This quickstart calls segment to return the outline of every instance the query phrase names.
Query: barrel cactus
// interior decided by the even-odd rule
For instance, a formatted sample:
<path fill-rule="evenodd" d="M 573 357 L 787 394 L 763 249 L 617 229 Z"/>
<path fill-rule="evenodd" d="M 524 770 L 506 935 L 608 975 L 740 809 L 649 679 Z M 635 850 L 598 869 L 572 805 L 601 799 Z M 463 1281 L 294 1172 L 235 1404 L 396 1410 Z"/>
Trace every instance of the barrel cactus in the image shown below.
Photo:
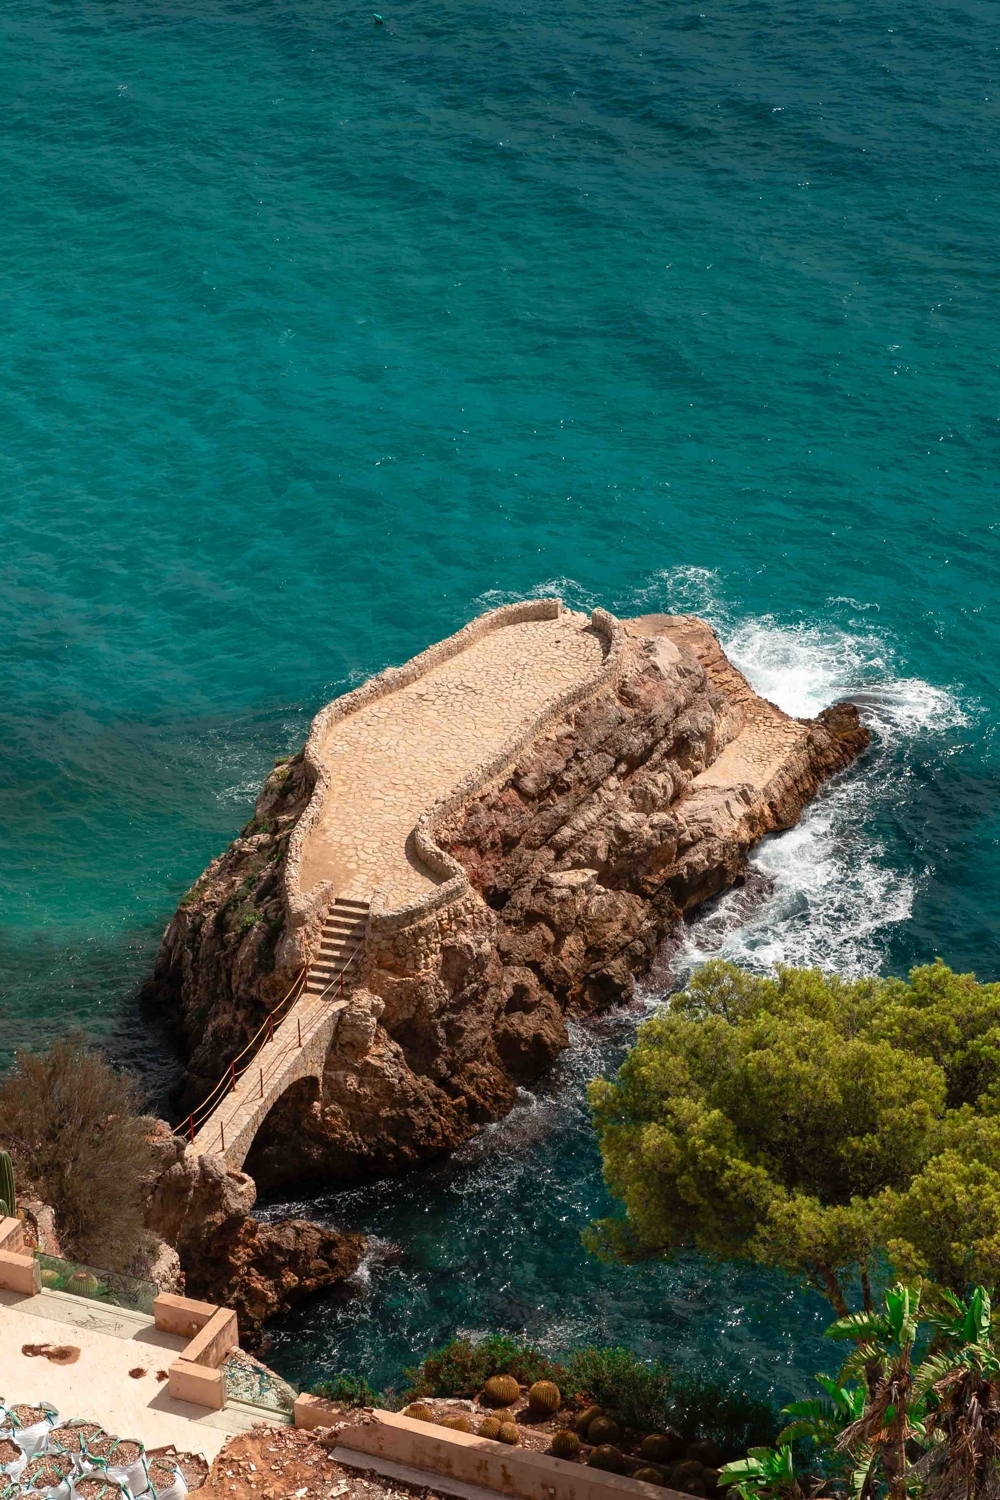
<path fill-rule="evenodd" d="M 646 1466 L 636 1470 L 631 1477 L 642 1482 L 663 1486 L 666 1481 L 663 1473 L 660 1469 L 650 1466 Z"/>
<path fill-rule="evenodd" d="M 500 1429 L 498 1435 L 498 1440 L 503 1443 L 512 1446 L 518 1445 L 520 1441 L 520 1435 L 516 1422 L 505 1422 L 500 1425 Z"/>
<path fill-rule="evenodd" d="M 596 1418 L 604 1416 L 604 1409 L 598 1406 L 590 1406 L 577 1415 L 575 1422 L 576 1431 L 586 1438 L 590 1423 Z"/>
<path fill-rule="evenodd" d="M 0 1150 L 0 1218 L 14 1216 L 16 1210 L 14 1173 L 12 1160 L 7 1150 Z"/>
<path fill-rule="evenodd" d="M 496 1417 L 491 1416 L 484 1419 L 480 1424 L 478 1430 L 479 1436 L 493 1440 L 497 1439 L 500 1431 L 501 1423 Z"/>
<path fill-rule="evenodd" d="M 434 1418 L 432 1410 L 426 1404 L 419 1402 L 409 1404 L 403 1411 L 403 1415 L 412 1419 L 427 1422 L 433 1422 Z"/>
<path fill-rule="evenodd" d="M 697 1462 L 706 1467 L 720 1467 L 723 1462 L 723 1455 L 722 1450 L 716 1442 L 711 1439 L 702 1439 L 691 1443 L 684 1451 L 685 1459 Z"/>
<path fill-rule="evenodd" d="M 620 1430 L 618 1425 L 611 1417 L 601 1416 L 593 1419 L 589 1425 L 587 1434 L 588 1442 L 594 1446 L 615 1445 L 620 1441 Z"/>
<path fill-rule="evenodd" d="M 472 1424 L 467 1416 L 460 1414 L 454 1414 L 440 1418 L 437 1425 L 461 1432 L 471 1433 L 472 1429 Z"/>
<path fill-rule="evenodd" d="M 533 1414 L 548 1416 L 554 1414 L 561 1406 L 561 1397 L 559 1389 L 553 1382 L 546 1380 L 539 1380 L 530 1386 L 528 1393 L 528 1406 Z"/>
<path fill-rule="evenodd" d="M 517 1381 L 511 1375 L 495 1375 L 486 1381 L 481 1400 L 487 1405 L 495 1407 L 505 1407 L 518 1400 L 520 1393 L 520 1388 Z"/>
<path fill-rule="evenodd" d="M 594 1448 L 587 1459 L 588 1465 L 612 1473 L 621 1474 L 625 1472 L 626 1465 L 624 1456 L 618 1447 L 611 1444 L 603 1444 Z"/>
<path fill-rule="evenodd" d="M 672 1481 L 675 1487 L 686 1492 L 695 1493 L 689 1490 L 689 1484 L 694 1483 L 701 1484 L 704 1468 L 702 1464 L 694 1460 L 685 1460 L 673 1467 Z"/>
<path fill-rule="evenodd" d="M 97 1277 L 87 1271 L 77 1271 L 68 1277 L 65 1283 L 65 1290 L 74 1295 L 87 1298 L 96 1298 L 101 1290 L 101 1285 Z"/>
<path fill-rule="evenodd" d="M 551 1451 L 555 1457 L 568 1460 L 578 1460 L 581 1449 L 580 1438 L 576 1433 L 566 1429 L 561 1429 L 552 1436 Z"/>
<path fill-rule="evenodd" d="M 648 1435 L 643 1439 L 640 1450 L 641 1457 L 655 1464 L 665 1464 L 674 1460 L 682 1450 L 683 1441 L 677 1433 L 654 1433 Z"/>

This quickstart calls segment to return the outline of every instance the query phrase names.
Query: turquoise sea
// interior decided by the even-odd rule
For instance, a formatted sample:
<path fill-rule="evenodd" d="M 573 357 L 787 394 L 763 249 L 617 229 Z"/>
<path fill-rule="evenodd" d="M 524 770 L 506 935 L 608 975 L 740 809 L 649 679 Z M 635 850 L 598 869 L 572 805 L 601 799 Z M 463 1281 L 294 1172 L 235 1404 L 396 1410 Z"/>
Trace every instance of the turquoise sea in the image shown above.
<path fill-rule="evenodd" d="M 999 15 L 990 3 L 877 0 L 497 0 L 382 0 L 383 16 L 335 0 L 21 0 L 1 13 L 5 107 L 0 122 L 0 521 L 0 984 L 0 1061 L 75 1024 L 139 1067 L 161 1100 L 174 1066 L 165 1045 L 140 1026 L 133 1001 L 178 896 L 242 823 L 272 758 L 297 746 L 321 703 L 498 602 L 543 591 L 622 612 L 688 608 L 706 614 L 757 687 L 797 713 L 856 695 L 876 734 L 870 756 L 759 856 L 772 893 L 750 913 L 725 901 L 691 928 L 678 967 L 718 950 L 761 966 L 784 960 L 894 973 L 937 954 L 984 977 L 1000 977 L 1000 630 L 998 158 Z M 272 1361 L 300 1380 L 340 1367 L 392 1382 L 419 1349 L 459 1328 L 524 1330 L 553 1350 L 589 1337 L 711 1368 L 787 1398 L 822 1360 L 823 1305 L 781 1280 L 694 1264 L 621 1272 L 587 1261 L 578 1231 L 605 1203 L 581 1088 L 619 1056 L 651 995 L 636 1010 L 582 1028 L 557 1073 L 449 1165 L 306 1205 L 374 1235 L 375 1248 L 350 1295 L 316 1300 L 274 1330 Z"/>

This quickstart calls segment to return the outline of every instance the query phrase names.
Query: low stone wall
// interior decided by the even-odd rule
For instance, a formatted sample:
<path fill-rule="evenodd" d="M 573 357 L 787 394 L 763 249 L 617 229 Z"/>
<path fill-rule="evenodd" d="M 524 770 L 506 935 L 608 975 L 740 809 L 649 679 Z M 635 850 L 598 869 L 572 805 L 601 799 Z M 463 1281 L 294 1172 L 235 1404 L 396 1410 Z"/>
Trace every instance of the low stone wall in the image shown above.
<path fill-rule="evenodd" d="M 170 1397 L 214 1410 L 221 1410 L 225 1404 L 224 1378 L 221 1366 L 232 1351 L 239 1348 L 238 1316 L 230 1309 L 170 1294 L 162 1294 L 154 1300 L 154 1320 L 157 1330 L 174 1334 L 190 1334 L 190 1342 L 168 1367 Z"/>
<path fill-rule="evenodd" d="M 0 1288 L 30 1296 L 38 1292 L 41 1286 L 38 1262 L 32 1253 L 23 1253 L 24 1239 L 24 1223 L 20 1219 L 9 1217 L 0 1220 Z"/>
<path fill-rule="evenodd" d="M 443 798 L 423 812 L 413 831 L 414 849 L 422 863 L 445 883 L 402 907 L 388 908 L 379 889 L 373 893 L 366 937 L 384 933 L 396 932 L 417 924 L 432 913 L 461 899 L 472 888 L 465 868 L 437 844 L 435 832 L 446 819 L 511 768 L 540 734 L 575 706 L 618 680 L 624 663 L 626 633 L 621 623 L 604 609 L 596 609 L 590 618 L 593 627 L 608 638 L 609 650 L 602 664 L 588 679 L 556 696 L 533 721 L 510 737 L 496 754 L 471 771 Z"/>
<path fill-rule="evenodd" d="M 325 909 L 335 894 L 331 882 L 318 882 L 308 894 L 301 889 L 301 865 L 306 838 L 317 822 L 328 792 L 329 781 L 327 769 L 320 753 L 321 744 L 332 723 L 419 679 L 434 667 L 456 655 L 488 633 L 526 621 L 558 618 L 562 601 L 552 598 L 511 604 L 477 617 L 455 634 L 431 646 L 401 667 L 389 668 L 352 691 L 326 705 L 314 719 L 303 751 L 306 765 L 315 779 L 312 796 L 289 840 L 283 883 L 292 937 L 300 937 L 294 957 L 298 962 L 306 962 L 318 936 Z"/>
<path fill-rule="evenodd" d="M 474 1485 L 522 1500 L 669 1500 L 682 1500 L 679 1491 L 619 1476 L 540 1453 L 411 1419 L 401 1414 L 378 1410 L 345 1414 L 329 1403 L 304 1394 L 295 1401 L 294 1418 L 296 1427 L 331 1429 L 325 1444 L 400 1463 L 438 1477 Z"/>

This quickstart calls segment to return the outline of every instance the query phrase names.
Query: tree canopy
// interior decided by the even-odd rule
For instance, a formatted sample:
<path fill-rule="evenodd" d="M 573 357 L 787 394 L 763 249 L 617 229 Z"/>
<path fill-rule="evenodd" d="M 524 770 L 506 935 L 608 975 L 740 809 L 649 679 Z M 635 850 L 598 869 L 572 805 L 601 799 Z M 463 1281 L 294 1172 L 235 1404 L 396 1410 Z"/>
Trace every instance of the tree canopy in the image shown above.
<path fill-rule="evenodd" d="M 630 1257 L 697 1251 L 719 1260 L 749 1260 L 790 1271 L 826 1295 L 840 1314 L 848 1312 L 845 1289 L 856 1275 L 869 1307 L 871 1273 L 886 1260 L 899 1276 L 924 1276 L 960 1295 L 973 1284 L 1000 1285 L 1000 984 L 981 984 L 939 962 L 912 970 L 908 980 L 867 978 L 851 982 L 814 970 L 782 969 L 774 979 L 753 976 L 726 962 L 706 963 L 664 1012 L 645 1025 L 615 1079 L 592 1082 L 589 1093 L 608 1185 L 625 1206 L 626 1218 L 600 1221 L 587 1232 L 588 1245 L 600 1254 Z"/>

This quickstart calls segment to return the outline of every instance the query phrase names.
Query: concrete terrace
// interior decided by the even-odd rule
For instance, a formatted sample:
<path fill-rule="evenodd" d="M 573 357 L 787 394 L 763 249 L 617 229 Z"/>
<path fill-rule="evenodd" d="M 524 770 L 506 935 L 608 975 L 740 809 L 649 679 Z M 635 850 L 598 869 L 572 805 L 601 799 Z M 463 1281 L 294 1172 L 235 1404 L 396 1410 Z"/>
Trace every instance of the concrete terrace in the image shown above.
<path fill-rule="evenodd" d="M 180 1451 L 202 1453 L 210 1462 L 233 1432 L 248 1430 L 261 1413 L 232 1409 L 216 1411 L 171 1397 L 166 1381 L 157 1378 L 183 1350 L 189 1340 L 156 1330 L 153 1318 L 49 1290 L 25 1295 L 0 1288 L 0 1393 L 9 1402 L 51 1402 L 64 1420 L 80 1416 L 101 1423 L 109 1432 L 140 1439 L 149 1449 L 172 1444 Z M 23 1348 L 40 1344 L 77 1347 L 80 1352 L 75 1364 L 57 1365 L 42 1357 L 23 1354 Z M 143 1370 L 143 1375 L 131 1376 L 131 1370 Z"/>
<path fill-rule="evenodd" d="M 537 716 L 557 694 L 584 681 L 600 667 L 607 648 L 585 615 L 563 611 L 557 618 L 513 624 L 481 637 L 413 682 L 333 722 L 317 749 L 329 772 L 329 787 L 323 808 L 303 847 L 301 886 L 307 892 L 320 881 L 331 881 L 339 896 L 367 901 L 378 886 L 393 906 L 416 899 L 438 882 L 408 851 L 408 838 L 421 814 Z"/>

